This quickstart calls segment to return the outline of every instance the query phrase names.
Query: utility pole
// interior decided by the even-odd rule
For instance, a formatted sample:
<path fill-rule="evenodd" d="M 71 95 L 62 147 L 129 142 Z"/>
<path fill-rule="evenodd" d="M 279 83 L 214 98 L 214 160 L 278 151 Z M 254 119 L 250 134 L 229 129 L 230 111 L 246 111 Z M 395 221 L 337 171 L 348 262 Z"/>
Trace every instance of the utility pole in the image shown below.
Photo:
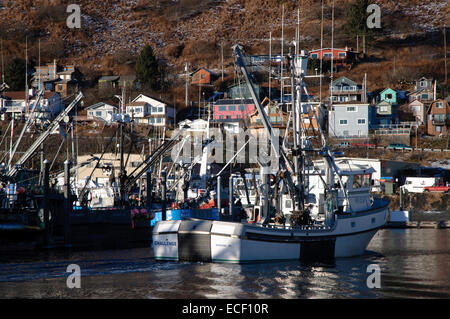
<path fill-rule="evenodd" d="M 186 79 L 185 88 L 185 105 L 187 108 L 188 104 L 188 89 L 189 81 L 188 66 L 188 62 L 185 62 L 185 75 Z"/>
<path fill-rule="evenodd" d="M 224 66 L 223 51 L 223 41 L 221 44 L 221 72 L 222 72 L 221 77 L 222 83 L 224 79 Z"/>
<path fill-rule="evenodd" d="M 357 48 L 356 52 L 359 52 L 359 35 L 357 35 L 356 38 L 356 44 Z"/>
<path fill-rule="evenodd" d="M 448 80 L 447 73 L 447 53 L 446 36 L 446 26 L 444 23 L 444 30 L 443 28 L 444 36 L 444 58 L 445 76 L 445 84 L 447 84 L 447 78 Z"/>

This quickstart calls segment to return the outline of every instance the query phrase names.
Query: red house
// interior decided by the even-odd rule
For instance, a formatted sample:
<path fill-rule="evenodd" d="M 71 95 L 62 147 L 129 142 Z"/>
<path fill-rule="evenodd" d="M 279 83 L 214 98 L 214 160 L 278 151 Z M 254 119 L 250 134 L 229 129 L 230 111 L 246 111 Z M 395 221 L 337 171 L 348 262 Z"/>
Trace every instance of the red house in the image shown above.
<path fill-rule="evenodd" d="M 351 50 L 353 49 L 346 47 L 342 49 L 340 48 L 325 48 L 321 49 L 313 50 L 309 52 L 309 58 L 311 59 L 326 60 L 330 60 L 333 56 L 333 62 L 336 67 L 346 67 L 350 65 L 355 59 L 357 55 L 357 53 Z"/>
<path fill-rule="evenodd" d="M 214 103 L 214 110 L 213 117 L 214 121 L 223 122 L 238 122 L 242 119 L 247 117 L 254 112 L 256 108 L 252 99 L 244 99 L 246 100 L 238 99 L 222 99 L 224 100 L 219 100 Z"/>
<path fill-rule="evenodd" d="M 205 68 L 201 68 L 192 73 L 192 82 L 190 82 L 194 85 L 212 85 L 214 82 L 218 77 L 218 75 L 211 71 Z"/>
<path fill-rule="evenodd" d="M 448 134 L 450 127 L 450 107 L 447 101 L 442 99 L 440 99 L 433 102 L 430 106 L 427 112 L 428 116 L 427 123 L 427 134 L 435 136 L 444 136 Z"/>

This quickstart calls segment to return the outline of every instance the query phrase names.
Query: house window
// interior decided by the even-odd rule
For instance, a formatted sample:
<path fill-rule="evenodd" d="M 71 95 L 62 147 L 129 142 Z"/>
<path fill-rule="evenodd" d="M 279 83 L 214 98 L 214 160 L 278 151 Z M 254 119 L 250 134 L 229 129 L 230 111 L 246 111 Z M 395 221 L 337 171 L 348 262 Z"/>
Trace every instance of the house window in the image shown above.
<path fill-rule="evenodd" d="M 131 162 L 131 167 L 139 167 L 140 164 L 141 166 L 141 162 Z"/>
<path fill-rule="evenodd" d="M 156 121 L 156 123 L 162 123 L 162 118 L 157 118 Z"/>
<path fill-rule="evenodd" d="M 442 132 L 442 126 L 436 126 L 435 129 L 436 132 Z"/>
<path fill-rule="evenodd" d="M 322 56 L 326 57 L 330 57 L 333 55 L 330 53 L 324 53 L 324 55 Z"/>
<path fill-rule="evenodd" d="M 88 113 L 89 115 L 93 115 L 94 112 L 93 111 L 89 111 Z"/>
<path fill-rule="evenodd" d="M 427 100 L 428 98 L 428 94 L 422 94 L 421 97 L 422 100 Z"/>
<path fill-rule="evenodd" d="M 351 106 L 347 107 L 347 112 L 356 112 L 357 111 L 355 106 Z"/>
<path fill-rule="evenodd" d="M 443 103 L 441 102 L 437 102 L 436 104 L 436 108 L 443 108 Z"/>
<path fill-rule="evenodd" d="M 96 116 L 102 116 L 102 112 L 100 111 L 96 111 Z"/>
<path fill-rule="evenodd" d="M 158 107 L 157 109 L 159 110 L 156 112 L 162 113 L 163 111 L 163 107 Z"/>
<path fill-rule="evenodd" d="M 347 125 L 348 123 L 346 119 L 343 119 L 339 121 L 340 125 Z"/>
<path fill-rule="evenodd" d="M 385 95 L 386 99 L 392 99 L 393 97 L 393 95 L 391 94 L 387 94 Z"/>
<path fill-rule="evenodd" d="M 360 125 L 362 125 L 366 124 L 366 120 L 364 119 L 358 119 L 358 124 Z"/>
<path fill-rule="evenodd" d="M 201 74 L 201 79 L 204 79 L 205 78 L 205 74 Z"/>
<path fill-rule="evenodd" d="M 232 105 L 234 106 L 228 106 L 228 111 L 235 111 L 236 110 L 236 106 Z"/>
<path fill-rule="evenodd" d="M 380 106 L 380 112 L 387 112 L 388 111 L 388 107 L 386 106 Z"/>
<path fill-rule="evenodd" d="M 245 106 L 243 105 L 239 105 L 238 108 L 239 111 L 245 111 Z"/>
<path fill-rule="evenodd" d="M 227 107 L 225 106 L 219 106 L 218 109 L 218 111 L 226 111 Z"/>
<path fill-rule="evenodd" d="M 420 81 L 420 87 L 426 87 L 426 81 Z"/>
<path fill-rule="evenodd" d="M 313 53 L 312 55 L 311 53 L 311 58 L 316 59 L 318 58 L 318 54 L 317 53 Z"/>
<path fill-rule="evenodd" d="M 340 52 L 338 55 L 339 58 L 345 58 L 346 57 L 346 53 L 344 52 Z"/>

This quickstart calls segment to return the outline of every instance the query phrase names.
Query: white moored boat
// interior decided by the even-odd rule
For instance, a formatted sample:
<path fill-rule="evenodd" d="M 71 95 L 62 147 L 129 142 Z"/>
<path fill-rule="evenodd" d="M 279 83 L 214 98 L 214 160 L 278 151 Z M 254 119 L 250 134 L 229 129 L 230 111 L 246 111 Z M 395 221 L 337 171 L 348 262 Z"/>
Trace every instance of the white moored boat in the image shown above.
<path fill-rule="evenodd" d="M 240 68 L 244 76 L 276 159 L 277 165 L 274 169 L 260 164 L 260 182 L 257 203 L 247 214 L 248 218 L 239 222 L 195 219 L 157 222 L 153 230 L 153 243 L 154 257 L 159 260 L 230 262 L 235 263 L 300 259 L 320 260 L 361 255 L 378 229 L 385 225 L 388 213 L 388 200 L 373 199 L 370 194 L 372 168 L 352 163 L 351 159 L 335 160 L 329 148 L 320 126 L 317 127 L 319 142 L 312 146 L 311 139 L 299 122 L 305 117 L 318 123 L 314 106 L 311 102 L 302 102 L 302 88 L 309 97 L 304 81 L 308 55 L 302 51 L 300 55 L 290 56 L 291 76 L 293 86 L 291 106 L 293 116 L 292 127 L 293 146 L 290 148 L 280 147 L 265 110 L 257 98 L 239 46 L 235 46 L 236 63 Z M 311 154 L 319 155 L 323 160 L 315 160 Z"/>

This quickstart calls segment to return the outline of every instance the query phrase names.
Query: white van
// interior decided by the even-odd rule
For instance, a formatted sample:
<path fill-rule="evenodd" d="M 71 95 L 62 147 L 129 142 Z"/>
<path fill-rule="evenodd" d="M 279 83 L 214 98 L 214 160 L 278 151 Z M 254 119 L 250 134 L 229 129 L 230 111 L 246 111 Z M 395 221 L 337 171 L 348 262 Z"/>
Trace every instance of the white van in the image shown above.
<path fill-rule="evenodd" d="M 441 178 L 437 177 L 407 177 L 404 185 L 404 189 L 412 193 L 421 193 L 424 191 L 424 187 L 431 186 L 433 186 L 440 182 Z"/>

